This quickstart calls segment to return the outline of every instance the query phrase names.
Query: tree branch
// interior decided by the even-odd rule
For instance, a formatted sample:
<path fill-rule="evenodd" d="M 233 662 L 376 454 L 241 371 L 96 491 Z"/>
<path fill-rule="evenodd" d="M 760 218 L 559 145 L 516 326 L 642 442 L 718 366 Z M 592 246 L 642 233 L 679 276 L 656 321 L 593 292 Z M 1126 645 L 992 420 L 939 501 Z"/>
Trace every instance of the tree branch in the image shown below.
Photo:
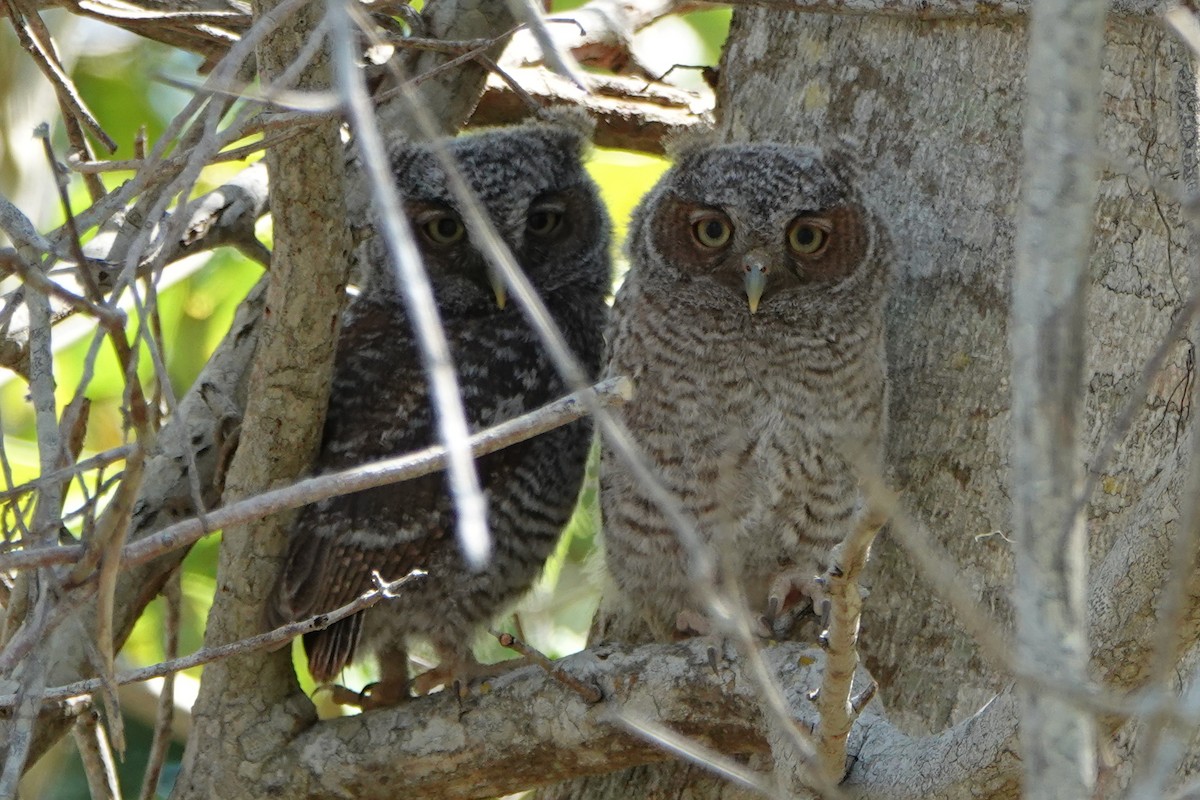
<path fill-rule="evenodd" d="M 273 650 L 297 637 L 326 627 L 375 605 L 381 600 L 389 597 L 406 583 L 424 576 L 425 572 L 414 570 L 400 579 L 384 583 L 375 572 L 376 587 L 337 609 L 284 625 L 270 631 L 227 644 L 205 647 L 187 656 L 174 658 L 146 667 L 124 672 L 114 677 L 113 684 L 122 686 L 172 675 L 178 672 L 258 650 Z M 105 686 L 105 679 L 95 678 L 43 690 L 41 697 L 43 701 L 65 700 L 93 693 Z M 18 695 L 0 695 L 0 708 L 11 708 L 19 703 Z"/>
<path fill-rule="evenodd" d="M 888 17 L 905 17 L 925 19 L 994 19 L 1028 15 L 1034 0 L 724 0 L 721 4 L 739 7 L 756 7 L 803 13 L 861 15 Z M 1122 16 L 1157 16 L 1170 4 L 1155 0 L 1112 0 L 1109 13 Z"/>
<path fill-rule="evenodd" d="M 519 668 L 488 681 L 486 689 L 461 699 L 452 691 L 416 699 L 393 708 L 318 722 L 297 735 L 274 762 L 268 789 L 296 800 L 339 797 L 380 800 L 401 795 L 436 799 L 487 797 L 671 758 L 657 743 L 626 732 L 622 719 L 650 720 L 703 747 L 740 760 L 770 753 L 754 680 L 741 660 L 712 660 L 710 641 L 695 639 L 679 644 L 655 644 L 634 648 L 606 644 L 555 662 L 577 681 L 598 687 L 605 698 L 596 705 L 536 665 Z M 917 738 L 904 735 L 875 713 L 864 714 L 849 737 L 853 765 L 842 788 L 856 800 L 965 799 L 980 787 L 1014 786 L 1020 771 L 1014 754 L 1016 705 L 1007 692 L 971 719 L 939 735 Z M 788 688 L 788 699 L 798 725 L 812 727 L 818 717 L 804 690 L 821 682 L 822 651 L 793 642 L 764 649 L 763 656 Z M 745 779 L 769 786 L 769 775 L 745 775 Z"/>
<path fill-rule="evenodd" d="M 261 493 L 171 525 L 126 547 L 122 555 L 124 565 L 140 565 L 178 548 L 189 546 L 204 536 L 231 525 L 244 523 L 329 498 L 405 481 L 444 469 L 446 465 L 445 447 L 435 447 L 351 469 L 308 478 L 286 487 Z M 580 393 L 575 393 L 541 408 L 474 434 L 468 441 L 472 457 L 478 458 L 569 423 L 587 414 L 587 403 Z M 74 564 L 84 554 L 82 545 L 63 545 L 53 547 L 0 554 L 0 571 L 25 569 L 56 564 Z M 595 385 L 594 391 L 601 407 L 612 408 L 628 399 L 631 389 L 627 378 L 612 378 Z"/>
<path fill-rule="evenodd" d="M 1084 476 L 1080 423 L 1084 416 L 1086 291 L 1098 174 L 1097 138 L 1100 119 L 1101 65 L 1107 0 L 1042 0 L 1034 5 L 1031 33 L 1022 200 L 1017 227 L 1011 330 L 1013 402 L 1013 516 L 1017 580 L 1014 592 L 1018 645 L 1023 659 L 1067 680 L 1086 681 L 1088 657 L 1086 606 L 1086 518 L 1073 500 Z M 1095 722 L 1091 714 L 1053 693 L 1027 686 L 1022 693 L 1021 742 L 1025 766 L 1025 796 L 1037 800 L 1091 797 L 1096 781 Z"/>
<path fill-rule="evenodd" d="M 665 150 L 664 143 L 681 132 L 710 121 L 713 99 L 711 95 L 700 95 L 638 78 L 587 73 L 582 76 L 587 88 L 586 92 L 541 67 L 520 67 L 505 70 L 524 90 L 544 106 L 575 105 L 584 107 L 598 121 L 594 141 L 596 145 L 660 154 Z M 510 124 L 530 115 L 529 109 L 515 91 L 493 75 L 470 122 L 471 126 Z"/>
<path fill-rule="evenodd" d="M 829 628 L 819 638 L 826 651 L 826 662 L 820 690 L 815 699 L 820 721 L 816 729 L 816 760 L 825 780 L 835 785 L 841 781 L 847 769 L 847 738 L 864 705 L 874 695 L 874 681 L 868 682 L 857 699 L 852 694 L 855 674 L 859 665 L 857 646 L 863 599 L 860 592 L 859 579 L 867 563 L 871 546 L 878 531 L 888 519 L 869 505 L 860 515 L 846 539 L 835 547 L 830 559 L 830 566 L 823 577 L 830 606 Z"/>

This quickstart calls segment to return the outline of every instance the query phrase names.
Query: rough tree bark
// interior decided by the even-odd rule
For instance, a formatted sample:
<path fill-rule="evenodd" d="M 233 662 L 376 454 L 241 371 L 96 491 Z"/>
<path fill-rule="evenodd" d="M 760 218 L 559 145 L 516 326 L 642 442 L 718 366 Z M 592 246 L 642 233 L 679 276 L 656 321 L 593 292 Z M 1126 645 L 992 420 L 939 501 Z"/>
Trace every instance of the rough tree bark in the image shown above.
<path fill-rule="evenodd" d="M 250 380 L 249 395 L 238 451 L 231 466 L 224 500 L 229 502 L 295 479 L 307 469 L 319 443 L 345 286 L 350 274 L 350 222 L 363 217 L 349 212 L 346 194 L 364 191 L 346 172 L 336 118 L 267 152 L 275 236 L 262 335 Z M 317 720 L 314 706 L 299 689 L 288 648 L 274 653 L 239 656 L 206 667 L 181 776 L 173 798 L 254 797 L 289 772 L 282 753 L 294 736 Z M 264 599 L 275 579 L 291 515 L 278 515 L 225 531 L 217 577 L 218 590 L 204 636 L 208 645 L 236 641 L 262 631 Z M 419 88 L 415 102 L 424 109 L 434 98 L 442 101 L 429 119 L 450 131 L 463 125 L 482 91 L 486 73 L 476 64 L 442 73 Z M 496 0 L 464 0 L 440 5 L 428 21 L 434 34 L 464 39 L 495 36 L 511 25 L 511 16 Z M 323 16 L 324 6 L 310 6 L 258 48 L 258 74 L 265 80 L 285 69 Z M 409 107 L 401 97 L 380 110 L 381 123 L 397 134 L 416 135 Z M 306 71 L 301 88 L 328 89 L 334 82 L 328 55 L 320 55 Z M 420 74 L 447 60 L 447 56 L 417 56 L 406 75 Z M 271 2 L 256 6 L 256 18 L 271 11 Z"/>
<path fill-rule="evenodd" d="M 1007 631 L 1011 628 L 1012 547 L 1008 321 L 1025 93 L 1027 19 L 1015 13 L 935 20 L 906 16 L 902 5 L 886 16 L 818 14 L 756 9 L 737 10 L 722 64 L 718 108 L 720 134 L 731 140 L 775 140 L 857 151 L 867 191 L 889 221 L 898 255 L 889 320 L 891 385 L 890 480 L 952 559 L 957 578 L 981 609 Z M 1151 530 L 1165 542 L 1178 526 L 1179 499 L 1188 460 L 1193 347 L 1187 339 L 1174 342 L 1146 394 L 1138 395 L 1139 373 L 1168 330 L 1187 293 L 1186 238 L 1178 209 L 1179 171 L 1192 163 L 1194 83 L 1185 52 L 1155 18 L 1144 14 L 1114 14 L 1107 19 L 1100 144 L 1102 162 L 1087 318 L 1086 408 L 1081 425 L 1083 451 L 1098 484 L 1088 511 L 1088 551 L 1094 567 L 1089 621 L 1107 634 L 1092 649 L 1092 673 L 1127 687 L 1146 677 L 1157 586 L 1139 579 L 1148 563 L 1162 566 L 1169 549 L 1130 551 L 1122 533 Z M 891 718 L 913 733 L 940 730 L 978 709 L 1007 680 L 1000 665 L 988 662 L 893 538 L 885 534 L 874 547 L 861 641 Z M 647 767 L 559 786 L 541 798 L 732 797 L 744 794 L 689 766 Z M 1132 427 L 1118 452 L 1103 465 L 1095 462 L 1127 402 L 1136 404 Z M 1114 585 L 1131 594 L 1118 614 L 1109 599 Z"/>
<path fill-rule="evenodd" d="M 1014 240 L 1027 27 L 1010 3 L 998 4 L 988 18 L 918 19 L 904 13 L 920 4 L 860 2 L 846 5 L 888 7 L 890 16 L 835 16 L 748 10 L 736 16 L 721 78 L 721 133 L 732 140 L 771 139 L 856 148 L 870 193 L 890 220 L 900 260 L 890 316 L 893 395 L 891 455 L 894 484 L 958 565 L 959 577 L 980 606 L 1008 626 L 1012 559 L 1005 535 L 1010 531 L 1008 300 Z M 1111 17 L 1106 34 L 1102 145 L 1109 162 L 1103 174 L 1091 271 L 1086 412 L 1083 423 L 1084 452 L 1100 452 L 1129 398 L 1137 405 L 1132 431 L 1115 457 L 1102 464 L 1089 457 L 1098 485 L 1088 519 L 1093 575 L 1089 622 L 1095 631 L 1091 672 L 1120 687 L 1136 686 L 1149 675 L 1149 651 L 1160 583 L 1141 577 L 1167 560 L 1189 465 L 1191 343 L 1174 341 L 1146 396 L 1138 394 L 1138 374 L 1185 300 L 1189 282 L 1174 179 L 1180 172 L 1193 189 L 1194 83 L 1181 49 L 1150 16 Z M 929 590 L 911 560 L 886 536 L 876 548 L 863 642 L 893 717 L 912 731 L 937 730 L 975 710 L 1006 678 L 955 625 L 953 615 Z M 255 657 L 210 669 L 191 766 L 180 785 L 179 796 L 257 795 L 283 784 L 270 773 L 270 754 L 289 723 L 312 718 L 295 687 L 281 659 Z M 282 542 L 276 531 L 253 543 L 232 531 L 222 554 L 221 594 L 210 638 L 226 640 L 256 630 L 258 593 L 272 578 L 260 569 Z M 555 797 L 716 797 L 740 794 L 687 768 L 651 766 L 550 791 Z M 385 741 L 407 712 L 309 728 L 280 759 L 294 764 L 296 744 L 306 744 L 315 795 L 332 792 L 321 738 Z M 975 724 L 994 728 L 991 746 L 1009 759 L 1009 774 L 966 788 L 995 797 L 1012 796 L 1010 729 L 1016 706 L 1009 693 Z M 857 779 L 896 769 L 910 751 L 876 739 L 865 743 Z M 265 485 L 273 468 L 248 462 L 230 477 L 236 492 Z M 442 715 L 475 724 L 444 697 L 425 705 L 430 728 L 444 727 Z M 122 583 L 123 611 L 139 610 L 153 586 Z M 987 765 L 987 752 L 961 753 L 951 734 L 937 738 L 950 758 Z M 244 443 L 255 441 L 271 417 L 252 410 Z M 55 684 L 80 670 L 81 655 L 66 651 Z M 260 335 L 264 326 L 251 312 L 231 340 Z M 1180 636 L 1194 642 L 1200 623 L 1192 613 L 1184 619 Z M 758 745 L 738 752 L 762 767 L 767 753 Z M 213 416 L 193 392 L 185 407 Z M 922 796 L 925 787 L 910 786 L 896 796 Z M 182 412 L 181 436 L 198 420 Z M 246 456 L 257 458 L 279 451 L 267 446 Z M 235 675 L 242 664 L 254 665 L 250 675 Z M 280 467 L 280 475 L 299 469 L 298 462 Z M 164 507 L 163 517 L 188 511 Z"/>
<path fill-rule="evenodd" d="M 1012 484 L 1015 566 L 1014 608 L 1019 653 L 1034 656 L 1047 672 L 1079 685 L 1087 682 L 1086 563 L 1085 512 L 1076 499 L 1085 478 L 1078 433 L 1083 413 L 1086 301 L 1096 189 L 1102 46 L 1107 0 L 1040 0 L 1031 12 L 1021 203 L 1018 219 L 1010 321 L 1013 407 Z M 1023 687 L 1020 725 L 1024 796 L 1030 800 L 1092 797 L 1096 780 L 1096 727 L 1092 712 L 1047 688 Z"/>
<path fill-rule="evenodd" d="M 225 501 L 240 499 L 296 477 L 308 467 L 320 441 L 338 329 L 349 274 L 350 236 L 344 201 L 344 161 L 337 120 L 328 120 L 266 152 L 275 240 L 268 279 L 263 330 L 251 374 L 241 438 L 226 481 Z M 316 717 L 311 704 L 295 696 L 296 681 L 287 649 L 266 655 L 239 656 L 209 666 L 204 672 L 181 777 L 172 796 L 179 798 L 237 797 L 269 767 L 269 755 L 303 723 Z M 237 641 L 262 630 L 262 598 L 275 580 L 272 565 L 284 549 L 288 515 L 277 515 L 225 530 L 218 567 L 217 592 L 205 632 L 206 645 Z M 265 83 L 284 72 L 324 15 L 322 7 L 310 5 L 261 43 L 257 51 L 258 74 Z M 327 90 L 332 84 L 328 50 L 321 50 L 297 82 L 298 89 Z M 272 13 L 274 2 L 256 3 L 256 18 Z"/>

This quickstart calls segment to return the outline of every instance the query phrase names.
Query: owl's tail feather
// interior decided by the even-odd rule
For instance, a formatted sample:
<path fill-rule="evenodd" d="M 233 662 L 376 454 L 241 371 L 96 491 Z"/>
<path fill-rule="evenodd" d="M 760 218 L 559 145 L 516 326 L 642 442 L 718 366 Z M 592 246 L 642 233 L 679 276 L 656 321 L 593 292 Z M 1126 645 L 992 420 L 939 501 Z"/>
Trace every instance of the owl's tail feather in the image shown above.
<path fill-rule="evenodd" d="M 362 614 L 358 613 L 337 622 L 325 629 L 303 635 L 304 644 L 308 659 L 309 670 L 314 680 L 319 684 L 330 683 L 345 666 L 353 660 L 362 631 Z"/>

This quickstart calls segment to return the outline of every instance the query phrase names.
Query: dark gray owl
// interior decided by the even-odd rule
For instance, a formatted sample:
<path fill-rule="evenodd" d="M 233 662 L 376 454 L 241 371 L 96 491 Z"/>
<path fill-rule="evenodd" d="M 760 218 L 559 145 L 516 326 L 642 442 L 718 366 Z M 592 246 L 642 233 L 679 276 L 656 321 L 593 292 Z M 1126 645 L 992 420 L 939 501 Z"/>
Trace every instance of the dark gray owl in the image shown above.
<path fill-rule="evenodd" d="M 572 512 L 584 473 L 591 436 L 590 424 L 582 420 L 477 460 L 494 545 L 492 559 L 480 573 L 468 569 L 454 536 L 455 515 L 444 476 L 437 475 L 319 502 L 302 509 L 292 531 L 289 549 L 268 609 L 268 622 L 278 624 L 337 608 L 371 587 L 373 569 L 390 581 L 419 568 L 429 574 L 399 590 L 399 596 L 303 638 L 311 674 L 319 683 L 329 682 L 366 648 L 378 654 L 381 677 L 369 704 L 389 704 L 408 694 L 407 648 L 412 635 L 430 640 L 441 656 L 440 676 L 468 679 L 474 664 L 469 648 L 475 630 L 532 585 Z M 610 281 L 609 222 L 595 187 L 580 162 L 591 130 L 581 117 L 559 116 L 551 120 L 461 137 L 445 143 L 470 187 L 549 309 L 577 358 L 594 377 L 600 370 Z M 454 361 L 469 425 L 474 431 L 515 417 L 568 393 L 535 331 L 515 304 L 506 304 L 502 286 L 475 245 L 476 234 L 464 220 L 433 147 L 412 145 L 393 153 L 392 167 L 433 288 Z M 344 315 L 325 430 L 316 471 L 339 470 L 437 443 L 426 378 L 391 265 L 382 262 L 373 269 L 367 289 L 351 303 Z"/>
<path fill-rule="evenodd" d="M 797 605 L 798 594 L 825 564 L 826 553 L 845 535 L 860 503 L 858 479 L 848 460 L 856 456 L 881 465 L 887 391 L 883 316 L 891 249 L 886 232 L 853 185 L 851 173 L 817 151 L 768 143 L 687 148 L 634 212 L 627 247 L 632 266 L 613 308 L 608 373 L 632 377 L 635 397 L 618 412 L 663 479 L 698 524 L 700 537 L 716 551 L 721 579 L 771 624 L 783 608 Z M 643 487 L 611 452 L 602 461 L 602 505 L 607 564 L 617 590 L 616 610 L 645 619 L 654 638 L 707 630 L 707 621 L 688 577 L 686 553 Z"/>

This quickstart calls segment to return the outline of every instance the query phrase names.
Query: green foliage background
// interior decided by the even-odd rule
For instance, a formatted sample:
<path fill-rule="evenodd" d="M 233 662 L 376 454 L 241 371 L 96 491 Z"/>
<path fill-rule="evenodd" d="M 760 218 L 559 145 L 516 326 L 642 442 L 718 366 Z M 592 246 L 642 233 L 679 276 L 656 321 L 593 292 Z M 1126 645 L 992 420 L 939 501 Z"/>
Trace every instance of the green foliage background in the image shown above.
<path fill-rule="evenodd" d="M 187 96 L 157 79 L 162 75 L 194 78 L 198 57 L 53 11 L 46 15 L 82 96 L 120 148 L 113 158 L 131 158 L 133 140 L 143 125 L 152 144 Z M 225 333 L 241 299 L 262 273 L 259 267 L 231 250 L 220 250 L 167 270 L 170 283 L 158 293 L 158 311 L 166 347 L 164 355 L 171 389 L 176 397 L 183 395 Z M 537 586 L 500 625 L 554 658 L 583 648 L 600 589 L 600 569 L 595 557 L 599 519 L 594 458 L 577 512 Z M 7 26 L 0 30 L 0 192 L 14 202 L 45 232 L 61 224 L 64 215 L 46 188 L 51 179 L 45 160 L 30 156 L 33 124 L 59 121 L 52 94 Z M 625 272 L 620 250 L 630 210 L 668 165 L 663 159 L 623 151 L 596 149 L 588 165 L 614 218 L 616 274 Z M 730 12 L 718 9 L 664 21 L 642 33 L 651 41 L 645 51 L 670 55 L 669 63 L 715 64 L 729 24 Z M 180 647 L 184 654 L 202 646 L 204 623 L 215 588 L 218 537 L 210 537 L 194 547 L 183 565 Z M 22 379 L 0 372 L 0 425 L 14 481 L 20 483 L 38 475 L 32 411 Z M 93 403 L 83 457 L 124 443 L 121 406 L 122 381 L 108 347 L 102 347 L 85 394 Z M 63 745 L 40 763 L 25 781 L 24 796 L 63 800 L 89 797 L 78 759 L 69 745 Z M 57 398 L 61 409 L 76 393 L 94 331 L 69 324 L 55 328 Z M 150 664 L 163 659 L 164 604 L 160 598 L 148 608 L 120 657 L 123 668 Z M 140 718 L 126 709 L 130 745 L 120 772 L 125 797 L 136 797 L 149 746 L 151 719 Z M 235 162 L 207 169 L 195 193 L 203 193 L 228 180 L 246 165 Z M 481 636 L 477 647 L 481 660 L 494 661 L 513 656 L 488 637 Z M 76 210 L 86 207 L 89 197 L 78 179 L 69 187 Z M 359 686 L 371 680 L 366 669 L 345 675 L 346 685 Z M 146 382 L 152 379 L 151 362 L 143 347 L 138 369 Z M 177 743 L 163 784 L 171 783 L 181 751 Z M 307 689 L 312 689 L 296 645 L 296 669 Z M 58 153 L 66 150 L 60 124 L 53 134 Z M 115 187 L 129 175 L 106 174 L 106 186 Z M 180 696 L 199 675 L 198 670 L 181 680 Z M 556 3 L 556 12 L 581 4 Z"/>

